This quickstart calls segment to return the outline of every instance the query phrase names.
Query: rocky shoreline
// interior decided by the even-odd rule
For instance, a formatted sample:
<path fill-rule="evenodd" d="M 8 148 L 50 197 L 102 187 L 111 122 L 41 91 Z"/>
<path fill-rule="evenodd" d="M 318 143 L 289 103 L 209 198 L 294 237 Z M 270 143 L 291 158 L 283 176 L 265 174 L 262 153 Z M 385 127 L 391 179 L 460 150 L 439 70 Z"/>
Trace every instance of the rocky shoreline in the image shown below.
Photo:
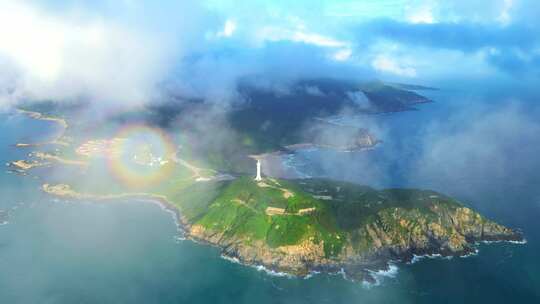
<path fill-rule="evenodd" d="M 342 274 L 345 279 L 357 282 L 364 282 L 370 284 L 376 284 L 377 280 L 374 274 L 381 271 L 389 271 L 391 266 L 396 263 L 412 263 L 420 257 L 438 257 L 443 258 L 466 257 L 479 253 L 475 246 L 458 251 L 440 250 L 436 248 L 426 249 L 411 249 L 401 252 L 396 252 L 390 249 L 387 249 L 356 261 L 353 256 L 349 261 L 339 262 L 334 262 L 324 261 L 320 264 L 315 264 L 306 262 L 303 269 L 279 266 L 273 264 L 269 264 L 260 259 L 254 258 L 254 256 L 245 257 L 245 251 L 240 251 L 232 244 L 221 245 L 207 239 L 196 236 L 186 230 L 186 238 L 196 242 L 217 247 L 221 249 L 221 253 L 224 258 L 233 260 L 243 265 L 257 267 L 262 267 L 265 272 L 272 274 L 282 274 L 294 277 L 307 278 L 315 274 L 325 273 L 326 274 Z M 525 244 L 526 242 L 520 235 L 497 238 L 495 242 L 507 242 Z M 254 248 L 253 252 L 260 251 Z"/>
<path fill-rule="evenodd" d="M 54 139 L 46 141 L 30 143 L 16 143 L 15 146 L 19 148 L 39 147 L 49 145 L 59 145 L 66 146 L 69 144 L 63 140 L 64 135 L 69 126 L 65 119 L 46 115 L 38 112 L 26 110 L 18 108 L 17 112 L 23 115 L 25 115 L 32 119 L 51 122 L 60 125 L 61 131 L 56 135 Z"/>
<path fill-rule="evenodd" d="M 255 241 L 246 243 L 244 239 L 226 236 L 224 232 L 215 232 L 209 231 L 200 225 L 190 223 L 187 218 L 183 217 L 180 210 L 163 196 L 146 193 L 123 194 L 102 196 L 78 193 L 70 189 L 68 185 L 57 185 L 53 186 L 44 184 L 41 190 L 56 197 L 80 200 L 84 199 L 96 202 L 102 202 L 116 200 L 134 200 L 149 201 L 157 204 L 163 209 L 172 214 L 178 228 L 183 234 L 183 238 L 202 244 L 213 246 L 219 248 L 223 257 L 248 266 L 256 267 L 270 273 L 305 278 L 317 273 L 341 274 L 348 280 L 373 284 L 377 282 L 374 274 L 381 271 L 388 271 L 391 264 L 396 263 L 410 263 L 420 256 L 461 257 L 468 256 L 477 252 L 477 246 L 479 242 L 525 242 L 521 232 L 512 230 L 491 222 L 479 226 L 470 224 L 478 220 L 477 214 L 465 207 L 459 209 L 455 214 L 446 216 L 455 217 L 455 229 L 460 232 L 458 236 L 437 235 L 436 225 L 427 231 L 427 239 L 420 238 L 416 240 L 410 239 L 407 244 L 390 245 L 383 232 L 374 227 L 370 228 L 379 236 L 373 248 L 363 254 L 356 253 L 350 245 L 337 257 L 326 258 L 321 244 L 316 244 L 308 240 L 296 245 L 284 246 L 272 248 L 262 241 Z M 464 228 L 459 226 L 463 224 L 457 221 L 462 221 L 468 225 Z M 451 240 L 457 236 L 458 240 Z"/>
<path fill-rule="evenodd" d="M 216 247 L 221 249 L 223 258 L 242 265 L 254 267 L 271 275 L 308 278 L 314 275 L 323 273 L 333 275 L 341 274 L 347 280 L 372 284 L 378 283 L 376 276 L 379 272 L 386 272 L 391 271 L 391 267 L 397 263 L 410 264 L 424 258 L 452 258 L 456 257 L 465 258 L 478 253 L 477 249 L 473 249 L 460 252 L 442 254 L 435 251 L 431 253 L 424 252 L 423 254 L 411 251 L 397 258 L 392 258 L 376 260 L 369 264 L 351 264 L 319 265 L 306 265 L 309 266 L 306 272 L 297 273 L 291 272 L 287 269 L 278 268 L 271 265 L 267 265 L 251 261 L 247 261 L 239 255 L 229 251 L 225 248 L 202 239 L 191 236 L 187 238 L 198 243 Z M 499 240 L 496 242 L 507 242 L 525 244 L 525 241 Z"/>
<path fill-rule="evenodd" d="M 439 255 L 443 257 L 459 257 L 468 256 L 477 252 L 476 243 L 481 242 L 503 241 L 508 242 L 525 242 L 521 232 L 512 230 L 485 219 L 466 207 L 461 207 L 456 210 L 454 214 L 441 214 L 439 222 L 426 222 L 423 231 L 410 231 L 407 239 L 398 241 L 381 227 L 372 226 L 367 228 L 373 243 L 366 251 L 359 251 L 354 248 L 352 239 L 347 239 L 347 245 L 337 257 L 326 257 L 323 249 L 322 244 L 304 240 L 299 244 L 272 248 L 262 241 L 247 241 L 243 238 L 231 237 L 223 232 L 210 231 L 199 225 L 190 226 L 187 233 L 191 238 L 220 247 L 223 255 L 248 265 L 260 265 L 273 272 L 291 274 L 295 276 L 304 277 L 314 273 L 342 273 L 345 277 L 354 281 L 366 281 L 370 283 L 374 282 L 373 272 L 388 270 L 390 263 L 409 263 L 417 256 L 428 256 Z M 440 223 L 447 221 L 451 222 L 453 226 L 447 227 Z M 403 223 L 403 218 L 398 217 L 397 221 Z"/>

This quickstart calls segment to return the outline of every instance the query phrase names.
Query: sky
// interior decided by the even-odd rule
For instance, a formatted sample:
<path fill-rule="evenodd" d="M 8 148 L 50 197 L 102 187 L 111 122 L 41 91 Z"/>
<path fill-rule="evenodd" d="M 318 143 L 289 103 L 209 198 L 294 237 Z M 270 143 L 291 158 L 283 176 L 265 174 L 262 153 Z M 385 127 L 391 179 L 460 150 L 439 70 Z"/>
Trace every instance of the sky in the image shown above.
<path fill-rule="evenodd" d="M 365 80 L 375 79 L 433 85 L 472 81 L 485 81 L 516 84 L 537 82 L 540 74 L 540 25 L 536 21 L 540 16 L 540 2 L 533 0 L 519 0 L 437 1 L 433 0 L 335 1 L 242 1 L 206 0 L 202 1 L 100 0 L 0 0 L 0 105 L 5 107 L 27 100 L 73 100 L 82 98 L 106 105 L 114 104 L 135 105 L 165 98 L 171 91 L 178 95 L 204 98 L 211 101 L 234 101 L 236 84 L 242 78 L 254 75 L 262 76 L 272 84 L 285 84 L 299 78 L 322 77 L 338 77 Z"/>

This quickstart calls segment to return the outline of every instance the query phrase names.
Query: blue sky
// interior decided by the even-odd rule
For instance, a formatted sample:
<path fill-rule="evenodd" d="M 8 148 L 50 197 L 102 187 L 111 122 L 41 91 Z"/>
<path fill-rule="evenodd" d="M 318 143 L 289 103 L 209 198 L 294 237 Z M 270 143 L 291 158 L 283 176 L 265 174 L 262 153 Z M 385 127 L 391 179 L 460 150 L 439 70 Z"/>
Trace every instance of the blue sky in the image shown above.
<path fill-rule="evenodd" d="M 48 98 L 67 99 L 81 96 L 105 101 L 142 102 L 159 96 L 158 87 L 174 88 L 184 94 L 224 100 L 234 98 L 234 88 L 238 79 L 250 75 L 263 75 L 273 83 L 284 83 L 301 77 L 342 77 L 433 84 L 455 81 L 497 79 L 502 82 L 536 82 L 540 72 L 540 2 L 533 0 L 510 0 L 446 1 L 424 0 L 350 1 L 235 1 L 213 0 L 200 1 L 100 0 L 89 1 L 35 0 L 0 0 L 0 66 L 4 72 L 0 79 L 0 99 L 2 104 L 9 104 L 25 98 Z"/>

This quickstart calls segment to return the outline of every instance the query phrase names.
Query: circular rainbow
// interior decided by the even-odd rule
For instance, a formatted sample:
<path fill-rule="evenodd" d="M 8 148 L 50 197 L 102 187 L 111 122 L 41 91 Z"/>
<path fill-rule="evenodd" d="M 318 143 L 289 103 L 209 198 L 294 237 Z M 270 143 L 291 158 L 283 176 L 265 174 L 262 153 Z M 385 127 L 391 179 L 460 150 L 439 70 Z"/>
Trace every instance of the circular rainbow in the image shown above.
<path fill-rule="evenodd" d="M 119 130 L 116 136 L 116 140 L 111 150 L 109 161 L 109 166 L 114 176 L 118 179 L 125 185 L 131 188 L 142 188 L 157 184 L 171 175 L 174 165 L 175 146 L 172 140 L 163 130 L 143 125 L 130 125 Z"/>

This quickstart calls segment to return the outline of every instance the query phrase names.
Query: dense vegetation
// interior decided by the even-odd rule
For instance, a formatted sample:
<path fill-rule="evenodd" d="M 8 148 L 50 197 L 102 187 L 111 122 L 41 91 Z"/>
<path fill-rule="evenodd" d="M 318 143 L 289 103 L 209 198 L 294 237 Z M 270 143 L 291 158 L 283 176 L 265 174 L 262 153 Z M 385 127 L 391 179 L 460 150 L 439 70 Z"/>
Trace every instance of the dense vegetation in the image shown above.
<path fill-rule="evenodd" d="M 412 222 L 416 216 L 424 218 L 436 215 L 429 209 L 435 204 L 439 207 L 455 208 L 460 206 L 456 201 L 431 191 L 394 189 L 378 191 L 372 188 L 344 182 L 338 182 L 321 179 L 310 179 L 291 181 L 267 179 L 260 185 L 249 177 L 243 177 L 236 180 L 220 184 L 220 190 L 210 202 L 203 200 L 197 203 L 190 199 L 181 199 L 179 206 L 186 214 L 192 222 L 204 226 L 207 230 L 220 233 L 229 238 L 237 238 L 247 242 L 261 240 L 271 247 L 299 244 L 308 239 L 316 243 L 322 241 L 327 257 L 339 254 L 348 235 L 358 240 L 354 246 L 368 248 L 370 242 L 359 228 L 370 223 L 381 223 L 387 225 L 392 222 L 387 217 L 397 210 L 403 210 Z M 270 214 L 266 211 L 268 207 L 284 209 L 284 214 Z M 313 212 L 299 215 L 299 211 L 308 208 L 315 208 Z M 191 195 L 196 192 L 207 193 L 204 188 L 190 190 Z M 397 227 L 387 227 L 391 229 L 404 229 Z"/>
<path fill-rule="evenodd" d="M 325 204 L 299 189 L 295 184 L 281 180 L 265 180 L 264 186 L 260 186 L 249 177 L 242 177 L 233 181 L 217 183 L 207 183 L 196 185 L 188 191 L 190 198 L 179 197 L 179 207 L 191 222 L 202 225 L 206 228 L 213 231 L 222 232 L 228 237 L 239 237 L 248 242 L 255 240 L 263 240 L 271 247 L 297 244 L 303 240 L 312 237 L 315 241 L 324 240 L 325 250 L 329 255 L 337 253 L 342 245 L 338 238 L 341 234 L 329 213 Z M 203 199 L 202 195 L 209 192 L 207 187 L 217 188 L 221 189 L 213 199 L 208 203 L 208 196 Z M 267 215 L 267 207 L 279 208 L 284 210 L 284 215 Z M 299 215 L 299 211 L 308 208 L 315 208 L 315 212 Z"/>

